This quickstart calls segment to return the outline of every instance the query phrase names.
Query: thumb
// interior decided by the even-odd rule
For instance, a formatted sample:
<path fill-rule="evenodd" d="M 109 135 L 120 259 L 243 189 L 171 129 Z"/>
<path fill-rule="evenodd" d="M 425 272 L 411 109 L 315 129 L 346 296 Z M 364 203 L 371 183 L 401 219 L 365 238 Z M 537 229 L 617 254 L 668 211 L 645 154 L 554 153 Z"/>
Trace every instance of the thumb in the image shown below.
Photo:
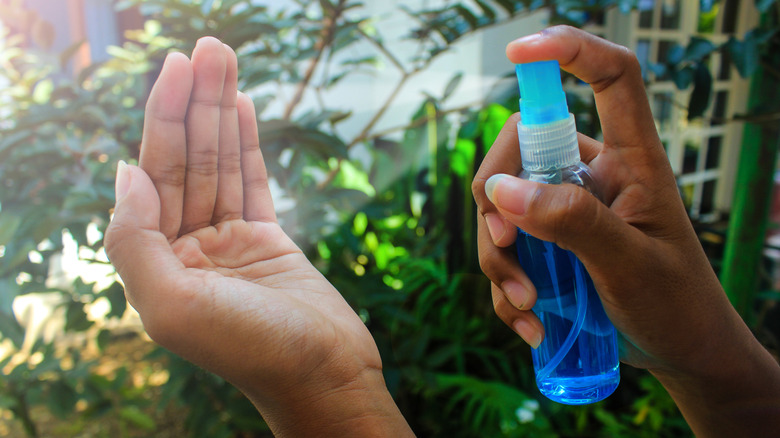
<path fill-rule="evenodd" d="M 126 294 L 129 301 L 135 307 L 139 297 L 133 295 L 162 288 L 159 283 L 169 277 L 171 273 L 183 269 L 182 264 L 175 255 L 167 239 L 160 231 L 160 200 L 154 185 L 148 175 L 140 167 L 128 165 L 122 161 L 118 164 L 116 184 L 116 203 L 113 217 L 106 231 L 104 241 L 107 255 L 125 284 Z"/>
<path fill-rule="evenodd" d="M 160 231 L 160 200 L 156 190 L 151 180 L 145 171 L 136 166 L 129 165 L 120 160 L 117 167 L 117 173 L 115 189 L 116 195 L 116 203 L 111 226 L 125 227 L 153 231 Z"/>
<path fill-rule="evenodd" d="M 485 190 L 488 197 L 496 206 L 501 214 L 510 222 L 526 232 L 542 240 L 553 242 L 559 246 L 575 253 L 588 268 L 598 270 L 609 269 L 617 258 L 632 256 L 628 252 L 632 250 L 643 236 L 641 232 L 624 221 L 594 196 L 583 188 L 572 184 L 553 185 L 534 182 L 503 174 L 495 174 L 486 183 Z"/>

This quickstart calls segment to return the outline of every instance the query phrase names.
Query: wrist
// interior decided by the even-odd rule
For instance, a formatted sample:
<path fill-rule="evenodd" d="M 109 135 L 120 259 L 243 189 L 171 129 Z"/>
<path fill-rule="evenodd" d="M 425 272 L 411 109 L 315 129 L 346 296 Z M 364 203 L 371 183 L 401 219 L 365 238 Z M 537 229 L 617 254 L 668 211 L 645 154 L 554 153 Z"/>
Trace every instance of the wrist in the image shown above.
<path fill-rule="evenodd" d="M 337 372 L 319 372 L 297 383 L 288 390 L 273 394 L 244 391 L 258 409 L 276 437 L 320 436 L 325 437 L 401 437 L 414 436 L 387 389 L 381 369 L 366 367 L 353 374 L 342 369 Z"/>
<path fill-rule="evenodd" d="M 679 367 L 666 367 L 650 371 L 665 387 L 697 436 L 762 436 L 765 431 L 777 430 L 780 425 L 780 365 L 758 341 L 731 307 L 731 313 L 719 321 L 719 325 L 711 327 L 711 333 L 702 339 L 701 348 L 692 352 L 690 361 Z"/>

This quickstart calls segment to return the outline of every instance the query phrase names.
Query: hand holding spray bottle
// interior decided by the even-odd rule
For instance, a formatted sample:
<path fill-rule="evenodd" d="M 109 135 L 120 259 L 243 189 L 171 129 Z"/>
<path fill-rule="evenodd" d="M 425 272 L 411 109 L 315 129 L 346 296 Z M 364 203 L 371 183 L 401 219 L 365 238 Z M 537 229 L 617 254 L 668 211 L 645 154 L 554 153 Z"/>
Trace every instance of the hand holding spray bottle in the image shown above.
<path fill-rule="evenodd" d="M 619 382 L 619 363 L 616 330 L 607 317 L 589 274 L 574 254 L 559 247 L 554 243 L 540 240 L 518 229 L 516 248 L 520 264 L 536 288 L 538 297 L 533 310 L 544 326 L 545 336 L 540 346 L 532 351 L 537 384 L 542 394 L 554 401 L 574 405 L 591 403 L 603 400 L 615 390 Z M 574 183 L 597 195 L 590 170 L 580 159 L 574 116 L 569 113 L 560 78 L 558 61 L 543 61 L 517 65 L 516 69 L 520 90 L 520 106 L 521 120 L 517 125 L 523 168 L 520 177 L 527 180 L 550 184 Z"/>

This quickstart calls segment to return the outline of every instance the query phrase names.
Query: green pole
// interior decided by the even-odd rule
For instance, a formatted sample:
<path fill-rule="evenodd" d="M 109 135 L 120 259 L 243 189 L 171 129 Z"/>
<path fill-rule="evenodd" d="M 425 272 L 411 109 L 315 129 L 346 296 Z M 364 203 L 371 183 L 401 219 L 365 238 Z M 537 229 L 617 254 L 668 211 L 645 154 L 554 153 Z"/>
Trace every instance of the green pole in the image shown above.
<path fill-rule="evenodd" d="M 754 120 L 745 122 L 740 151 L 732 206 L 720 280 L 732 304 L 749 325 L 753 324 L 755 301 L 759 286 L 759 270 L 768 222 L 780 131 L 777 121 L 766 121 Z M 748 102 L 748 113 L 774 113 L 780 106 L 780 84 L 777 78 L 769 74 L 759 67 L 751 81 Z"/>

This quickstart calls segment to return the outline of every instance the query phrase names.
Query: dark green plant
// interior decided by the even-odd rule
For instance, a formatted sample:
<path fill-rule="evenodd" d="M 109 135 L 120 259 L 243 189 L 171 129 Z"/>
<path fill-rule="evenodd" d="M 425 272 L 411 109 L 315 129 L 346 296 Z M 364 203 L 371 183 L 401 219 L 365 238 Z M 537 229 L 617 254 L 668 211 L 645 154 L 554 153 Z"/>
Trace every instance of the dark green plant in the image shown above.
<path fill-rule="evenodd" d="M 2 30 L 2 79 L 6 84 L 0 106 L 0 230 L 0 332 L 13 354 L 1 363 L 5 378 L 0 383 L 0 405 L 13 413 L 29 436 L 37 436 L 37 427 L 31 414 L 33 407 L 43 405 L 56 417 L 67 418 L 75 413 L 77 402 L 85 403 L 84 415 L 99 415 L 106 404 L 112 404 L 112 394 L 127 385 L 125 378 L 118 378 L 106 385 L 99 384 L 100 376 L 93 373 L 94 361 L 82 359 L 80 351 L 33 339 L 34 332 L 26 333 L 15 317 L 12 306 L 15 297 L 31 293 L 47 292 L 60 295 L 59 306 L 64 316 L 64 336 L 85 333 L 102 348 L 110 338 L 110 333 L 99 330 L 87 316 L 86 307 L 103 297 L 111 304 L 106 318 L 119 318 L 126 308 L 122 287 L 109 281 L 101 286 L 86 283 L 79 278 L 68 284 L 56 279 L 57 257 L 63 249 L 64 236 L 73 239 L 81 250 L 85 261 L 105 265 L 107 261 L 99 255 L 102 247 L 101 237 L 112 205 L 113 157 L 127 153 L 127 145 L 138 142 L 142 115 L 136 103 L 143 99 L 143 88 L 137 83 L 144 78 L 123 73 L 121 68 L 95 65 L 74 75 L 69 74 L 70 58 L 81 44 L 75 45 L 56 58 L 42 49 L 22 49 L 22 34 Z M 142 400 L 124 397 L 122 403 L 112 406 L 131 414 Z M 148 416 L 130 415 L 126 419 L 129 426 L 148 427 Z M 42 45 L 47 39 L 40 37 L 34 40 Z"/>

